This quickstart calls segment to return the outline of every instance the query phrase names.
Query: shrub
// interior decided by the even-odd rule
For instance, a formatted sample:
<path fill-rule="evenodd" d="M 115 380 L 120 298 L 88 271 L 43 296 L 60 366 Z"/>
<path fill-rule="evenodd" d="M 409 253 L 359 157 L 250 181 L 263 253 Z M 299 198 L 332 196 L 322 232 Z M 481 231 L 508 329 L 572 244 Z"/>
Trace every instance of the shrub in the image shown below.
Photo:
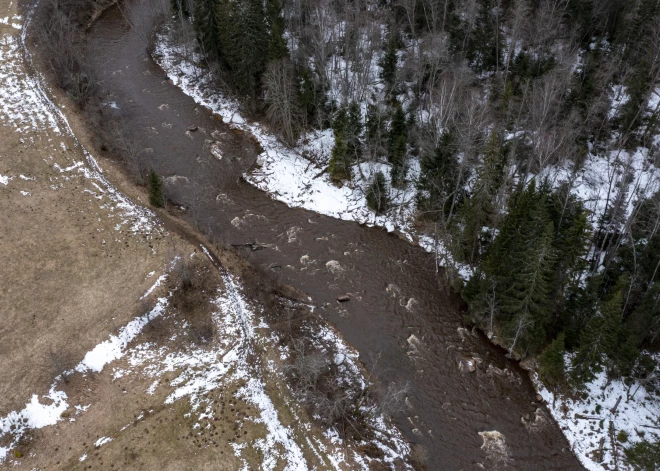
<path fill-rule="evenodd" d="M 648 470 L 654 470 L 660 468 L 660 442 L 650 442 L 647 440 L 643 440 L 625 449 L 625 461 L 635 469 Z"/>
<path fill-rule="evenodd" d="M 210 298 L 217 288 L 215 278 L 203 261 L 193 258 L 181 256 L 170 273 L 170 279 L 172 295 L 170 300 L 171 306 L 179 311 L 179 315 L 186 321 L 186 333 L 189 340 L 195 344 L 203 344 L 213 339 L 215 332 L 212 315 L 213 309 Z"/>
<path fill-rule="evenodd" d="M 377 172 L 369 184 L 367 190 L 366 196 L 368 207 L 378 214 L 386 210 L 388 205 L 388 192 L 385 177 L 382 172 Z"/>
<path fill-rule="evenodd" d="M 621 443 L 626 443 L 628 440 L 629 436 L 627 432 L 623 430 L 620 430 L 617 434 L 617 440 Z"/>
<path fill-rule="evenodd" d="M 152 206 L 157 207 L 162 207 L 163 203 L 162 182 L 160 176 L 151 168 L 149 175 L 148 181 L 148 185 L 149 201 Z"/>
<path fill-rule="evenodd" d="M 542 352 L 539 363 L 539 374 L 544 382 L 550 386 L 555 386 L 556 384 L 564 379 L 564 361 L 565 347 L 564 343 L 565 335 L 563 332 Z"/>
<path fill-rule="evenodd" d="M 82 110 L 99 95 L 99 82 L 97 72 L 86 49 L 83 32 L 83 26 L 81 22 L 87 13 L 80 14 L 90 2 L 78 1 L 65 2 L 58 0 L 45 0 L 37 6 L 34 25 L 36 42 L 39 46 L 39 53 L 49 68 L 56 82 Z"/>

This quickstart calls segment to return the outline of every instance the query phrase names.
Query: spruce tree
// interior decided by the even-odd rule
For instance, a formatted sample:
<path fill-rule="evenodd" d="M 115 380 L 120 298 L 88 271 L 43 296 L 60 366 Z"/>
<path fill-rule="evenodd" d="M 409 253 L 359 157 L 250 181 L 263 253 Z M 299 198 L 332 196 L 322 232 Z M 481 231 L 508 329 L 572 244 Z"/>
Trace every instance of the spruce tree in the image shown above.
<path fill-rule="evenodd" d="M 201 49 L 208 59 L 212 61 L 217 61 L 221 55 L 218 16 L 219 0 L 195 0 L 194 26 Z"/>
<path fill-rule="evenodd" d="M 566 318 L 565 311 L 562 307 L 564 303 L 564 296 L 567 289 L 575 286 L 579 279 L 579 275 L 586 267 L 586 257 L 589 246 L 588 242 L 590 235 L 590 225 L 587 212 L 579 199 L 569 193 L 567 186 L 562 186 L 549 197 L 550 217 L 555 227 L 555 235 L 553 243 L 557 261 L 553 283 L 553 296 L 555 307 L 560 313 L 562 320 Z"/>
<path fill-rule="evenodd" d="M 346 118 L 346 128 L 345 135 L 346 133 L 348 151 L 352 158 L 359 160 L 362 155 L 362 137 L 363 129 L 362 118 L 359 106 L 356 102 L 351 102 L 348 108 Z"/>
<path fill-rule="evenodd" d="M 380 76 L 385 86 L 386 94 L 396 95 L 396 81 L 398 62 L 398 38 L 396 33 L 391 33 L 390 36 L 385 53 L 379 64 L 381 68 L 381 72 Z"/>
<path fill-rule="evenodd" d="M 505 318 L 513 319 L 507 324 L 512 336 L 521 316 L 528 319 L 534 327 L 528 329 L 520 344 L 527 349 L 534 350 L 545 341 L 545 326 L 550 318 L 552 305 L 550 296 L 554 257 L 552 242 L 554 231 L 553 223 L 549 222 L 541 235 L 534 239 L 525 242 L 519 241 L 515 244 L 518 252 L 510 254 L 512 268 L 505 285 L 506 287 L 501 294 L 501 311 Z"/>
<path fill-rule="evenodd" d="M 543 351 L 539 360 L 539 374 L 544 383 L 550 386 L 554 386 L 565 378 L 565 366 L 564 362 L 565 350 L 565 335 L 562 331 Z"/>
<path fill-rule="evenodd" d="M 288 56 L 289 53 L 286 41 L 284 37 L 285 29 L 285 22 L 282 13 L 282 7 L 279 0 L 266 0 L 266 18 L 269 28 L 268 61 L 282 59 Z"/>
<path fill-rule="evenodd" d="M 362 126 L 360 113 L 356 103 L 348 107 L 343 106 L 338 110 L 332 125 L 335 142 L 332 152 L 329 167 L 331 178 L 336 181 L 352 178 L 352 172 L 351 168 L 356 159 L 361 153 L 361 140 Z"/>
<path fill-rule="evenodd" d="M 239 94 L 254 102 L 259 87 L 261 74 L 264 70 L 268 56 L 269 34 L 262 0 L 219 0 L 220 2 L 217 14 L 222 56 L 231 73 L 234 85 Z"/>
<path fill-rule="evenodd" d="M 317 113 L 323 108 L 325 101 L 325 95 L 314 79 L 313 73 L 309 68 L 304 66 L 298 69 L 298 79 L 299 101 L 306 115 L 306 121 L 309 123 L 313 123 L 317 117 Z"/>
<path fill-rule="evenodd" d="M 437 219 L 444 215 L 447 208 L 442 208 L 446 200 L 456 186 L 456 180 L 459 174 L 455 143 L 452 134 L 446 131 L 441 136 L 439 144 L 432 153 L 424 154 L 420 160 L 421 173 L 417 183 L 418 193 L 417 198 L 419 208 Z"/>
<path fill-rule="evenodd" d="M 352 176 L 350 155 L 348 153 L 348 149 L 342 132 L 335 134 L 335 144 L 332 150 L 328 169 L 332 180 L 337 181 L 346 180 L 350 180 Z"/>
<path fill-rule="evenodd" d="M 545 341 L 545 328 L 552 313 L 551 290 L 555 264 L 555 256 L 553 247 L 554 227 L 548 215 L 547 200 L 547 189 L 542 186 L 538 191 L 533 180 L 526 188 L 519 184 L 511 199 L 509 212 L 502 223 L 498 236 L 489 248 L 483 266 L 484 277 L 497 287 L 496 300 L 498 307 L 498 321 L 510 340 L 515 342 L 519 352 L 533 351 Z M 483 299 L 489 293 L 473 294 L 474 300 Z M 485 284 L 479 284 L 478 290 L 488 289 Z M 470 303 L 470 310 L 477 309 L 477 306 Z"/>
<path fill-rule="evenodd" d="M 497 194 L 504 180 L 505 156 L 497 134 L 493 132 L 489 138 L 483 159 L 483 163 L 477 170 L 477 176 L 470 197 L 461 208 L 461 218 L 463 222 L 463 239 L 465 243 L 465 255 L 470 262 L 476 262 L 481 252 L 479 248 L 483 226 L 495 225 L 493 219 Z"/>
<path fill-rule="evenodd" d="M 390 129 L 388 135 L 388 160 L 391 165 L 391 182 L 393 187 L 399 187 L 404 183 L 407 171 L 407 164 L 406 159 L 408 136 L 406 116 L 400 104 L 398 102 L 390 125 Z"/>
<path fill-rule="evenodd" d="M 157 207 L 162 207 L 163 205 L 162 182 L 159 175 L 151 168 L 148 179 L 148 189 L 149 201 L 152 206 Z"/>
<path fill-rule="evenodd" d="M 573 377 L 580 382 L 587 382 L 593 379 L 595 373 L 601 372 L 608 359 L 617 349 L 621 327 L 622 293 L 617 291 L 601 304 L 588 322 L 580 337 L 579 346 L 573 361 Z"/>

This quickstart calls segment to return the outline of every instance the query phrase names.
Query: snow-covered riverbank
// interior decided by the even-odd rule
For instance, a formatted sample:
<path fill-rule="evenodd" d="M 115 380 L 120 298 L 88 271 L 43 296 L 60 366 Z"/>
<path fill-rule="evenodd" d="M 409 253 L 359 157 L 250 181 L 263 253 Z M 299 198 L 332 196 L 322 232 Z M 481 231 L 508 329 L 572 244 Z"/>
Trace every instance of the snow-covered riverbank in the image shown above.
<path fill-rule="evenodd" d="M 296 148 L 286 147 L 260 123 L 249 122 L 241 116 L 239 103 L 215 92 L 207 73 L 184 59 L 184 55 L 165 33 L 159 36 L 154 58 L 176 85 L 199 104 L 208 108 L 233 126 L 253 135 L 264 149 L 258 160 L 259 168 L 244 176 L 247 181 L 290 206 L 303 208 L 340 219 L 382 227 L 390 231 L 396 231 L 412 242 L 416 242 L 430 252 L 436 251 L 444 262 L 455 266 L 462 278 L 467 279 L 471 273 L 471 268 L 454 263 L 449 253 L 432 237 L 417 232 L 413 222 L 416 210 L 415 189 L 412 185 L 392 196 L 394 209 L 379 217 L 367 208 L 364 184 L 377 170 L 389 175 L 389 167 L 384 164 L 373 163 L 354 166 L 355 179 L 341 187 L 335 186 L 324 171 L 329 159 L 334 140 L 329 130 L 313 133 L 303 137 Z M 590 470 L 601 470 L 616 465 L 621 469 L 626 469 L 622 462 L 623 448 L 644 438 L 652 439 L 660 414 L 657 398 L 641 387 L 631 399 L 626 399 L 627 386 L 621 381 L 612 381 L 606 385 L 607 379 L 602 374 L 587 385 L 584 399 L 567 399 L 557 398 L 537 379 L 535 385 L 581 462 Z M 571 181 L 571 190 L 585 205 L 590 212 L 590 220 L 594 225 L 605 212 L 605 195 L 612 193 L 623 180 L 633 181 L 624 203 L 626 215 L 630 212 L 638 196 L 649 195 L 658 190 L 658 170 L 648 162 L 649 149 L 641 148 L 633 151 L 610 152 L 605 157 L 589 153 L 581 170 L 574 172 L 569 168 L 548 168 L 545 173 L 552 174 L 551 184 L 556 187 L 565 181 Z M 624 431 L 628 438 L 625 443 L 612 436 Z M 419 173 L 418 163 L 413 160 L 411 167 L 412 177 Z M 615 412 L 610 412 L 619 397 L 624 397 Z M 603 441 L 602 458 L 598 455 Z"/>
<path fill-rule="evenodd" d="M 172 42 L 167 29 L 158 36 L 153 58 L 179 88 L 199 104 L 209 109 L 234 127 L 254 136 L 264 150 L 258 158 L 258 168 L 245 175 L 246 180 L 275 199 L 293 207 L 303 208 L 336 218 L 384 228 L 390 232 L 396 231 L 412 242 L 418 239 L 412 220 L 416 209 L 415 199 L 416 189 L 412 183 L 402 190 L 390 189 L 391 209 L 382 215 L 377 215 L 367 207 L 365 185 L 376 172 L 383 172 L 389 182 L 389 166 L 378 162 L 357 164 L 353 168 L 354 179 L 341 186 L 334 184 L 325 170 L 334 144 L 334 138 L 331 129 L 310 132 L 300 138 L 297 147 L 290 148 L 279 141 L 264 124 L 250 121 L 241 115 L 239 102 L 216 92 L 208 70 L 197 67 L 197 60 L 186 60 L 188 50 Z M 410 164 L 408 176 L 413 182 L 419 173 L 419 163 L 414 159 Z"/>
<path fill-rule="evenodd" d="M 606 469 L 633 470 L 623 462 L 625 448 L 644 439 L 655 441 L 659 439 L 658 429 L 660 418 L 660 398 L 648 392 L 642 385 L 635 383 L 629 386 L 620 379 L 609 381 L 604 372 L 597 375 L 594 380 L 586 384 L 581 399 L 566 398 L 553 394 L 540 382 L 536 373 L 532 373 L 535 385 L 540 394 L 571 445 L 572 450 L 586 468 L 591 471 L 599 471 Z"/>

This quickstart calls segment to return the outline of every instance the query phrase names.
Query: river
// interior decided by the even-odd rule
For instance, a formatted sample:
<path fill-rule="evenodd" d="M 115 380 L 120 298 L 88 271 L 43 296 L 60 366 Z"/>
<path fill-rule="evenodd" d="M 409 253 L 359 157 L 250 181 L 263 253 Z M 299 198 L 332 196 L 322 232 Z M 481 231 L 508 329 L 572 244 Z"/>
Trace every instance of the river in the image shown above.
<path fill-rule="evenodd" d="M 422 444 L 429 453 L 428 465 L 430 470 L 491 469 L 542 470 L 582 469 L 563 435 L 543 406 L 535 401 L 535 391 L 526 373 L 483 337 L 458 328 L 462 325 L 460 298 L 445 288 L 442 276 L 435 273 L 433 256 L 378 228 L 370 228 L 285 206 L 239 179 L 241 174 L 254 163 L 258 151 L 250 138 L 234 131 L 171 84 L 146 52 L 145 34 L 137 34 L 126 22 L 118 7 L 107 10 L 90 30 L 89 36 L 108 101 L 140 148 L 150 149 L 143 153 L 149 165 L 165 178 L 175 201 L 189 207 L 184 214 L 211 237 L 228 244 L 262 243 L 270 246 L 259 251 L 241 250 L 250 261 L 271 268 L 281 280 L 309 294 L 325 319 L 336 325 L 347 341 L 358 349 L 362 360 L 381 384 L 408 384 L 411 410 L 394 417 L 409 441 Z M 207 140 L 216 140 L 224 157 L 220 160 L 210 154 Z M 145 3 L 135 3 L 134 12 L 145 20 L 151 14 Z M 474 373 L 458 367 L 468 358 L 476 358 Z M 526 426 L 520 418 L 529 414 L 533 420 L 538 409 L 536 424 Z M 339 304 L 336 297 L 347 293 L 351 301 Z M 504 436 L 504 445 L 496 434 L 479 435 L 496 431 Z"/>

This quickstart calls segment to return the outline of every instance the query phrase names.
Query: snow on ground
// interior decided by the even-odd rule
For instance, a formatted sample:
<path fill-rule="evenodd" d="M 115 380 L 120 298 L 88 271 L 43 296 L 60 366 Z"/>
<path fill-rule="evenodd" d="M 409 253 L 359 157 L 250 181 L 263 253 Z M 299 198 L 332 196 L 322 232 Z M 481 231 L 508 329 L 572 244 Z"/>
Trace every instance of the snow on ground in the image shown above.
<path fill-rule="evenodd" d="M 377 215 L 366 206 L 365 184 L 376 172 L 381 171 L 389 182 L 389 166 L 382 163 L 362 163 L 353 167 L 354 180 L 340 187 L 331 182 L 328 173 L 322 173 L 329 160 L 334 141 L 331 130 L 311 132 L 301 138 L 297 147 L 292 149 L 284 145 L 260 123 L 250 122 L 240 115 L 240 106 L 237 101 L 221 95 L 213 87 L 210 76 L 205 70 L 186 60 L 181 48 L 172 42 L 166 32 L 158 36 L 154 58 L 172 81 L 199 104 L 208 108 L 233 126 L 254 136 L 263 148 L 263 153 L 257 158 L 258 168 L 245 175 L 246 180 L 272 197 L 292 207 L 299 207 L 337 218 L 385 228 L 390 232 L 396 231 L 412 242 L 416 242 L 429 252 L 435 252 L 441 265 L 455 267 L 461 278 L 468 279 L 473 271 L 468 265 L 457 263 L 442 243 L 426 235 L 417 232 L 413 224 L 416 208 L 414 184 L 401 190 L 391 189 L 392 209 L 382 215 Z M 604 157 L 590 153 L 584 165 L 574 176 L 573 193 L 583 201 L 591 214 L 591 222 L 595 224 L 604 213 L 607 196 L 625 176 L 626 169 L 632 173 L 633 181 L 626 202 L 629 213 L 637 196 L 651 194 L 660 188 L 657 169 L 648 163 L 649 149 L 640 148 L 634 151 L 611 151 Z M 550 167 L 547 173 L 552 175 L 554 186 L 571 179 L 570 169 Z M 413 159 L 410 163 L 409 176 L 413 182 L 420 173 L 419 162 Z M 618 110 L 625 92 L 616 90 L 612 93 L 617 97 L 612 106 Z"/>
<path fill-rule="evenodd" d="M 327 174 L 320 174 L 328 161 L 334 141 L 331 131 L 311 133 L 303 137 L 295 149 L 287 148 L 261 124 L 248 121 L 240 116 L 238 103 L 215 92 L 205 71 L 182 59 L 183 55 L 165 34 L 159 36 L 154 58 L 176 84 L 199 104 L 208 108 L 233 126 L 254 135 L 264 150 L 258 158 L 258 169 L 244 176 L 250 183 L 290 206 L 303 208 L 334 217 L 398 231 L 412 241 L 417 240 L 427 251 L 436 253 L 441 264 L 456 267 L 462 279 L 468 279 L 472 273 L 471 267 L 456 262 L 442 243 L 428 236 L 418 235 L 412 225 L 415 208 L 415 189 L 411 187 L 393 194 L 394 210 L 382 216 L 377 216 L 367 208 L 363 180 L 358 175 L 370 176 L 380 170 L 388 176 L 389 166 L 381 164 L 364 164 L 354 167 L 355 180 L 340 188 L 332 183 Z M 538 387 L 582 463 L 590 470 L 602 470 L 604 465 L 595 462 L 591 454 L 604 436 L 606 441 L 604 463 L 611 463 L 614 459 L 609 437 L 609 423 L 613 423 L 614 431 L 625 430 L 633 443 L 641 438 L 640 432 L 652 433 L 644 426 L 656 426 L 660 410 L 656 398 L 649 397 L 642 387 L 630 401 L 625 401 L 625 385 L 620 381 L 614 381 L 602 392 L 606 379 L 602 375 L 587 386 L 592 402 L 557 399 L 537 381 Z M 608 191 L 616 191 L 617 184 L 627 178 L 626 172 L 633 176 L 625 204 L 625 213 L 629 215 L 636 199 L 641 196 L 649 196 L 660 189 L 657 169 L 648 163 L 649 149 L 639 148 L 634 151 L 612 151 L 603 156 L 590 153 L 583 167 L 574 176 L 573 193 L 584 202 L 591 215 L 591 221 L 594 225 L 604 213 Z M 571 178 L 570 170 L 553 168 L 554 186 Z M 625 90 L 614 90 L 613 108 L 615 113 L 626 100 Z M 624 398 L 615 415 L 609 412 L 621 394 Z M 602 420 L 574 418 L 576 413 L 598 416 Z M 418 164 L 413 160 L 410 174 L 413 179 L 419 172 Z M 594 414 L 596 403 L 601 405 L 600 414 Z M 622 453 L 620 448 L 617 457 L 620 465 Z"/>
<path fill-rule="evenodd" d="M 64 113 L 52 102 L 42 77 L 29 74 L 25 66 L 24 59 L 31 65 L 33 57 L 25 46 L 27 30 L 31 20 L 31 12 L 23 25 L 21 16 L 12 17 L 21 31 L 9 31 L 0 36 L 0 117 L 4 124 L 13 127 L 16 133 L 21 135 L 21 142 L 39 145 L 35 140 L 36 134 L 46 134 L 48 143 L 43 151 L 46 162 L 62 174 L 58 177 L 51 177 L 53 191 L 61 188 L 62 183 L 73 179 L 75 174 L 84 176 L 97 191 L 83 190 L 92 193 L 109 212 L 108 217 L 117 218 L 116 230 L 120 230 L 126 227 L 129 231 L 149 234 L 160 230 L 153 213 L 149 210 L 134 203 L 118 191 L 105 177 L 102 170 L 95 159 L 76 138 Z M 86 161 L 77 161 L 63 168 L 55 160 L 53 156 L 68 150 L 65 140 L 73 140 L 75 147 L 82 151 Z M 9 185 L 14 175 L 0 175 L 0 184 Z"/>
<path fill-rule="evenodd" d="M 94 444 L 95 447 L 98 448 L 103 445 L 112 441 L 112 438 L 108 437 L 102 437 L 98 439 Z"/>
<path fill-rule="evenodd" d="M 182 48 L 173 43 L 165 32 L 158 36 L 153 57 L 172 81 L 199 104 L 206 107 L 236 128 L 252 134 L 263 148 L 263 152 L 258 158 L 259 168 L 245 175 L 246 180 L 272 197 L 290 206 L 303 208 L 340 219 L 386 228 L 390 232 L 397 231 L 412 241 L 417 237 L 411 221 L 415 210 L 415 189 L 413 184 L 401 190 L 391 189 L 391 210 L 382 215 L 377 215 L 366 206 L 365 187 L 371 176 L 381 170 L 389 182 L 389 166 L 378 162 L 357 164 L 353 168 L 354 180 L 340 187 L 332 183 L 327 173 L 321 174 L 329 161 L 334 142 L 331 129 L 309 133 L 301 138 L 297 147 L 290 148 L 281 143 L 263 124 L 252 122 L 241 116 L 239 103 L 218 93 L 212 85 L 211 78 L 206 70 L 185 59 Z M 419 163 L 411 159 L 408 175 L 413 182 L 419 173 Z"/>
<path fill-rule="evenodd" d="M 129 347 L 148 323 L 159 316 L 167 316 L 167 299 L 162 297 L 150 312 L 133 320 L 108 339 L 94 347 L 70 373 L 101 372 L 107 365 L 125 356 L 129 367 L 125 369 L 114 368 L 112 377 L 116 380 L 137 371 L 155 380 L 145 392 L 151 395 L 160 384 L 167 383 L 174 389 L 165 399 L 166 404 L 186 398 L 199 421 L 192 428 L 200 428 L 202 419 L 211 420 L 214 415 L 213 404 L 209 402 L 207 393 L 213 390 L 223 390 L 229 385 L 240 381 L 243 385 L 236 391 L 237 397 L 257 408 L 258 416 L 252 420 L 265 425 L 266 435 L 252 443 L 263 455 L 262 469 L 273 470 L 283 459 L 287 464 L 285 470 L 307 470 L 308 466 L 295 431 L 281 422 L 273 402 L 266 391 L 264 374 L 276 375 L 278 383 L 285 384 L 283 374 L 272 367 L 268 374 L 248 359 L 257 344 L 265 350 L 278 349 L 279 342 L 265 322 L 254 313 L 258 311 L 244 298 L 239 280 L 230 274 L 221 270 L 225 288 L 219 292 L 214 302 L 217 309 L 213 316 L 216 329 L 216 338 L 213 345 L 174 350 L 155 347 L 152 343 L 144 342 Z M 12 439 L 7 447 L 0 447 L 0 463 L 28 429 L 40 428 L 57 423 L 69 407 L 67 394 L 57 389 L 63 378 L 57 377 L 47 395 L 41 398 L 34 395 L 24 409 L 0 418 L 0 438 L 8 436 Z M 367 381 L 358 365 L 358 354 L 344 343 L 340 336 L 332 329 L 326 327 L 314 332 L 316 342 L 339 352 L 348 387 L 365 387 Z M 373 441 L 384 453 L 386 464 L 408 455 L 410 450 L 402 435 L 381 417 L 371 423 L 377 438 Z M 331 447 L 314 437 L 307 443 L 316 455 L 324 454 L 338 466 L 346 461 L 345 446 L 334 431 L 329 432 L 335 437 Z M 243 461 L 244 469 L 248 466 L 242 446 L 234 446 L 237 457 Z M 98 447 L 111 441 L 113 437 L 102 437 L 94 445 Z M 365 458 L 351 457 L 363 464 L 362 469 L 370 469 Z M 90 406 L 75 405 L 77 413 L 84 413 Z M 176 376 L 169 380 L 162 379 L 167 372 L 176 372 Z M 149 292 L 163 281 L 161 276 Z M 303 424 L 307 431 L 312 424 Z M 256 334 L 257 329 L 268 335 Z"/>
<path fill-rule="evenodd" d="M 168 383 L 175 389 L 167 397 L 166 404 L 187 397 L 199 421 L 193 428 L 200 427 L 202 419 L 210 420 L 214 417 L 213 404 L 208 401 L 208 391 L 227 389 L 227 385 L 238 382 L 244 383 L 236 392 L 238 398 L 256 407 L 259 416 L 253 422 L 266 425 L 266 436 L 253 442 L 251 446 L 261 451 L 263 458 L 261 469 L 274 470 L 281 459 L 286 462 L 285 470 L 307 470 L 308 466 L 294 430 L 281 422 L 273 402 L 266 391 L 264 375 L 275 375 L 279 384 L 286 384 L 282 372 L 272 367 L 268 374 L 248 358 L 256 345 L 265 350 L 278 350 L 279 341 L 258 313 L 259 308 L 253 306 L 243 297 L 240 282 L 237 278 L 221 269 L 220 271 L 225 287 L 218 295 L 214 302 L 218 310 L 214 315 L 216 338 L 212 347 L 206 346 L 183 351 L 156 350 L 148 343 L 136 345 L 127 356 L 132 369 L 141 368 L 142 373 L 154 379 L 150 391 L 156 381 L 160 382 L 165 373 L 175 371 L 179 374 Z M 354 381 L 361 387 L 367 382 L 358 366 L 358 354 L 347 346 L 335 331 L 327 327 L 314 332 L 315 338 L 319 345 L 333 346 L 343 357 L 347 381 Z M 379 437 L 374 441 L 384 452 L 386 462 L 409 455 L 409 447 L 400 433 L 381 419 L 371 424 Z M 313 437 L 308 443 L 315 455 L 324 454 L 337 464 L 347 461 L 343 451 L 345 445 L 338 438 L 332 450 Z M 248 469 L 248 463 L 242 456 L 246 448 L 245 444 L 234 446 L 236 456 L 243 461 L 243 469 Z M 128 372 L 116 369 L 115 377 L 124 376 Z M 304 424 L 304 428 L 308 431 L 312 424 Z M 369 469 L 366 461 L 363 469 Z M 286 359 L 287 352 L 281 352 Z"/>
<path fill-rule="evenodd" d="M 41 399 L 35 394 L 22 410 L 10 412 L 6 417 L 0 417 L 0 438 L 11 436 L 11 443 L 5 447 L 0 446 L 0 463 L 6 458 L 7 454 L 18 442 L 27 430 L 42 428 L 57 423 L 61 418 L 62 413 L 69 408 L 68 398 L 65 392 L 56 390 L 63 379 L 62 375 L 55 378 L 48 394 Z M 74 373 L 99 372 L 109 363 L 119 358 L 125 354 L 128 343 L 135 338 L 149 321 L 161 315 L 167 303 L 167 299 L 161 297 L 154 308 L 143 316 L 138 317 L 129 323 L 119 331 L 118 335 L 111 335 L 109 339 L 101 343 L 86 354 L 84 358 L 72 371 L 63 373 L 67 375 Z M 83 411 L 87 408 L 75 406 L 78 411 Z"/>
<path fill-rule="evenodd" d="M 610 468 L 625 471 L 633 469 L 623 463 L 623 448 L 640 441 L 644 438 L 654 441 L 660 439 L 658 428 L 660 421 L 660 398 L 647 392 L 645 388 L 634 382 L 630 388 L 624 384 L 622 380 L 613 380 L 609 384 L 605 373 L 599 373 L 593 381 L 585 385 L 584 391 L 586 399 L 575 399 L 556 396 L 541 383 L 536 372 L 532 376 L 537 390 L 542 397 L 570 443 L 574 453 L 589 471 L 602 471 L 606 465 Z M 628 441 L 624 444 L 618 443 L 616 437 L 621 430 L 627 433 Z M 603 456 L 602 462 L 597 461 L 601 440 L 603 440 Z M 622 398 L 616 410 L 612 412 L 619 398 Z"/>
<path fill-rule="evenodd" d="M 30 20 L 29 15 L 26 25 L 13 23 L 21 32 L 5 32 L 0 38 L 0 118 L 5 125 L 13 127 L 16 133 L 22 135 L 21 142 L 34 142 L 34 135 L 45 133 L 49 144 L 44 150 L 44 155 L 48 155 L 53 167 L 59 169 L 64 181 L 71 179 L 66 173 L 75 172 L 86 177 L 98 192 L 96 197 L 103 200 L 110 212 L 109 217 L 118 216 L 117 231 L 126 225 L 132 230 L 148 234 L 158 228 L 152 212 L 136 205 L 118 191 L 107 181 L 95 160 L 76 139 L 65 116 L 44 91 L 40 77 L 33 77 L 28 74 L 23 59 L 23 51 L 30 63 L 32 58 L 25 48 L 26 30 Z M 0 447 L 0 461 L 4 459 L 7 453 L 27 429 L 44 427 L 56 423 L 68 407 L 66 394 L 56 389 L 61 378 L 57 377 L 48 394 L 41 399 L 35 394 L 21 411 L 15 411 L 0 419 L 0 436 L 11 435 L 12 439 L 9 447 Z M 163 301 L 144 319 L 138 318 L 121 331 L 119 336 L 113 336 L 87 355 L 78 367 L 78 371 L 100 371 L 106 363 L 119 357 L 130 340 L 136 336 L 148 320 L 162 313 Z M 73 139 L 85 156 L 87 163 L 79 162 L 68 168 L 58 167 L 50 153 L 55 153 L 58 146 L 63 150 L 68 149 L 62 138 Z M 9 185 L 14 176 L 0 175 L 0 184 Z M 61 187 L 62 183 L 50 185 L 54 191 Z M 34 180 L 34 178 L 21 176 L 20 180 Z M 12 21 L 21 21 L 22 17 L 14 16 Z"/>
<path fill-rule="evenodd" d="M 650 149 L 643 147 L 639 147 L 633 151 L 621 150 L 614 150 L 607 152 L 605 156 L 589 154 L 582 168 L 573 175 L 569 168 L 560 168 L 550 167 L 546 173 L 553 176 L 553 186 L 557 186 L 561 183 L 574 179 L 572 193 L 580 199 L 590 213 L 590 222 L 595 226 L 606 211 L 608 193 L 610 193 L 610 208 L 618 190 L 618 186 L 629 179 L 630 183 L 629 190 L 624 203 L 624 212 L 626 216 L 630 215 L 636 200 L 641 197 L 649 197 L 660 189 L 660 171 L 649 162 Z"/>

